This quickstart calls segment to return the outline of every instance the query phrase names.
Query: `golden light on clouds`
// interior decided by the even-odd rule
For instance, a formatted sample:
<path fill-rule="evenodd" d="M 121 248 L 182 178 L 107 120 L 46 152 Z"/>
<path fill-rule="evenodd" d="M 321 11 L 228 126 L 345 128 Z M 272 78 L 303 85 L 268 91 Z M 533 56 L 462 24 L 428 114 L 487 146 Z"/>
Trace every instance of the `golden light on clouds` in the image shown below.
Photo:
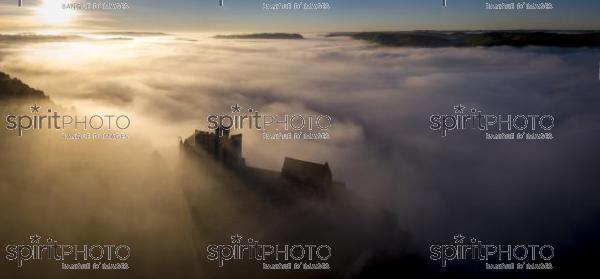
<path fill-rule="evenodd" d="M 70 22 L 74 20 L 75 15 L 75 11 L 68 9 L 63 9 L 62 3 L 65 3 L 61 0 L 43 0 L 41 5 L 33 8 L 36 19 L 42 23 L 47 24 L 51 24 L 58 25 L 65 24 Z"/>

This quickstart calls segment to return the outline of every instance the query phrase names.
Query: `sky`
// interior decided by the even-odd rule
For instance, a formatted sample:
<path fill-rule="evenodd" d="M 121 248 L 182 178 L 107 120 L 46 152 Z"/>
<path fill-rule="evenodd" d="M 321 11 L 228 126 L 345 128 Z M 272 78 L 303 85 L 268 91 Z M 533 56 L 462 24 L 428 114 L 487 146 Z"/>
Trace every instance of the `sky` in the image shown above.
<path fill-rule="evenodd" d="M 263 9 L 263 3 L 271 4 L 279 1 L 233 0 L 225 0 L 225 7 L 218 7 L 218 0 L 133 0 L 121 1 L 107 0 L 103 2 L 125 2 L 130 8 L 123 10 L 72 11 L 62 9 L 61 5 L 65 3 L 102 2 L 85 0 L 76 1 L 56 0 L 24 0 L 24 7 L 19 8 L 16 0 L 0 0 L 0 30 L 7 31 L 102 29 L 123 30 L 201 32 L 245 31 L 250 32 L 272 31 L 289 32 L 300 32 L 424 30 L 537 29 L 600 29 L 600 21 L 596 18 L 600 9 L 600 1 L 590 0 L 558 0 L 550 1 L 555 7 L 550 11 L 490 11 L 484 9 L 486 1 L 474 0 L 448 0 L 448 6 L 444 8 L 441 0 L 377 0 L 369 1 L 347 0 L 334 0 L 328 1 L 332 9 L 322 11 L 302 10 L 288 11 L 271 11 Z M 488 1 L 493 3 L 502 1 Z"/>

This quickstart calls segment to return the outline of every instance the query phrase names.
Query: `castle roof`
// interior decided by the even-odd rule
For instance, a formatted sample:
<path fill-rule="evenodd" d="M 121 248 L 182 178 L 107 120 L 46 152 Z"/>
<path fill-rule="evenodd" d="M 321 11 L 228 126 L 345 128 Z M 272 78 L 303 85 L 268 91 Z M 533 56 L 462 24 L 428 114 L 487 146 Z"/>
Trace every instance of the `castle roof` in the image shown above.
<path fill-rule="evenodd" d="M 293 158 L 285 157 L 284 163 L 282 169 L 282 174 L 296 178 L 321 179 L 331 180 L 331 171 L 327 162 L 323 164 L 299 160 Z"/>

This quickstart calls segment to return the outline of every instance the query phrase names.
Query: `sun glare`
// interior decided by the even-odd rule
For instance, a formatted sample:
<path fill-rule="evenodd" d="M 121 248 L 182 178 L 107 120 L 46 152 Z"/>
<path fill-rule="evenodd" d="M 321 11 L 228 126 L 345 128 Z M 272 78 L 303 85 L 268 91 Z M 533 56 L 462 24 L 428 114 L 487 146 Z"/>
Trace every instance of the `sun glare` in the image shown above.
<path fill-rule="evenodd" d="M 40 20 L 45 23 L 50 24 L 62 24 L 67 23 L 72 20 L 75 14 L 73 10 L 69 9 L 63 9 L 62 3 L 63 5 L 64 1 L 62 0 L 43 0 L 41 5 L 37 6 L 35 9 L 35 13 Z"/>

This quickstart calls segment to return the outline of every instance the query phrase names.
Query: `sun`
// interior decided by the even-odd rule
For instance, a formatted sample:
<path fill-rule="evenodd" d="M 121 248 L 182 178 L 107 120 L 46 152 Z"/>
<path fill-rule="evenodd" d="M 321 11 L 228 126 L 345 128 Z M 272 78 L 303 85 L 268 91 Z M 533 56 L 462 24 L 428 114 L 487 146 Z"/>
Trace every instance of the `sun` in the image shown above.
<path fill-rule="evenodd" d="M 35 13 L 39 20 L 45 23 L 50 24 L 62 24 L 70 22 L 73 18 L 75 14 L 73 10 L 69 9 L 63 9 L 64 0 L 42 0 L 42 4 L 34 8 Z"/>

